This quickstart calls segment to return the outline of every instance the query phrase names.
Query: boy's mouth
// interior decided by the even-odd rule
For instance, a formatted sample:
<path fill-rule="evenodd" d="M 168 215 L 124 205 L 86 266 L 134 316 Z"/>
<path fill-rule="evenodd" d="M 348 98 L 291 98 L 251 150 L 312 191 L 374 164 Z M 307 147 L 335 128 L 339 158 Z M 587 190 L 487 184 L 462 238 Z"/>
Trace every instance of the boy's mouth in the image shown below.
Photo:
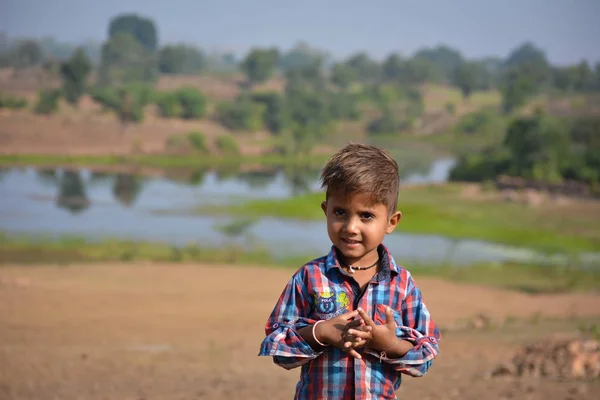
<path fill-rule="evenodd" d="M 350 245 L 355 245 L 360 243 L 360 241 L 354 240 L 343 238 L 342 237 L 342 241 L 347 244 Z"/>

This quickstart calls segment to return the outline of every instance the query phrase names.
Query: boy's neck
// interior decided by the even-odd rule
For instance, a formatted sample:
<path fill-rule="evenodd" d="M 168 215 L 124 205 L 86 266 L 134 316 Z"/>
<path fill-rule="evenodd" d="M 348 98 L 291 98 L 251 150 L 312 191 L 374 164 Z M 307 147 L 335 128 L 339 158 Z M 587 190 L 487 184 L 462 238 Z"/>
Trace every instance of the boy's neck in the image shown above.
<path fill-rule="evenodd" d="M 338 250 L 336 246 L 336 253 L 339 264 L 343 267 L 354 268 L 355 270 L 370 269 L 374 268 L 376 269 L 381 257 L 380 258 L 379 246 L 376 251 L 372 253 L 374 257 L 369 257 L 370 253 L 357 260 L 354 260 L 354 262 L 349 262 L 339 249 Z"/>

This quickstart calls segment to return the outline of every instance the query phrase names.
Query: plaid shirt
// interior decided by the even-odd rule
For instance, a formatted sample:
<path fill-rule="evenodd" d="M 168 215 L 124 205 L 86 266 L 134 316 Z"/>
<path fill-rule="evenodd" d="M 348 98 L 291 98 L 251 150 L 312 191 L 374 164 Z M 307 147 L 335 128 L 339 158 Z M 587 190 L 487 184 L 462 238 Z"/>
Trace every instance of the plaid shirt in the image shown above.
<path fill-rule="evenodd" d="M 440 333 L 422 300 L 421 293 L 407 270 L 397 265 L 386 247 L 382 244 L 378 249 L 381 261 L 380 268 L 361 294 L 360 286 L 340 268 L 334 246 L 328 255 L 311 261 L 296 272 L 286 286 L 266 324 L 266 336 L 261 346 L 259 356 L 272 356 L 276 364 L 286 369 L 301 367 L 300 379 L 296 387 L 295 399 L 393 399 L 401 383 L 401 373 L 416 377 L 425 375 L 438 353 Z M 398 338 L 412 342 L 414 346 L 404 357 L 395 359 L 381 358 L 378 352 L 362 349 L 362 359 L 356 359 L 343 350 L 329 346 L 317 352 L 297 333 L 297 329 L 310 325 L 321 319 L 329 319 L 348 311 L 361 307 L 378 324 L 386 324 L 385 310 L 387 306 L 392 308 L 397 327 L 396 332 Z"/>

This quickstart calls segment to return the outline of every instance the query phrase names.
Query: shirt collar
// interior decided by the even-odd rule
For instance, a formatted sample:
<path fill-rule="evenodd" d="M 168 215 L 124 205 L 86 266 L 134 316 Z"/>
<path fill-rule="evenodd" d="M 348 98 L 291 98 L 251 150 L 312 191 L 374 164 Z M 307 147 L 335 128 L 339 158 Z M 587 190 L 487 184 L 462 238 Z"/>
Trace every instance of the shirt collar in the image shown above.
<path fill-rule="evenodd" d="M 389 279 L 391 274 L 399 274 L 400 270 L 389 250 L 385 245 L 381 244 L 377 248 L 381 262 L 381 267 L 375 279 L 380 281 Z M 326 258 L 326 273 L 336 269 L 340 272 L 342 271 L 337 254 L 336 247 L 332 246 Z"/>

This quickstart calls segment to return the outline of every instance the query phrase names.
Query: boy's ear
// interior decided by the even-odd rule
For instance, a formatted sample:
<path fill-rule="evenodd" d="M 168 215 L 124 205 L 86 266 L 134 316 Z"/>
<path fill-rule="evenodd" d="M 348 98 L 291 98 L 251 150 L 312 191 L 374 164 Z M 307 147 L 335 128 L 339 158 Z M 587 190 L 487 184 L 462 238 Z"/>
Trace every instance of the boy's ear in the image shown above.
<path fill-rule="evenodd" d="M 326 214 L 327 204 L 326 200 L 325 202 L 324 200 L 321 204 L 321 207 L 325 214 Z"/>
<path fill-rule="evenodd" d="M 402 213 L 399 211 L 393 213 L 388 222 L 388 225 L 386 229 L 386 233 L 389 234 L 393 232 L 397 225 L 400 221 L 402 217 Z"/>

